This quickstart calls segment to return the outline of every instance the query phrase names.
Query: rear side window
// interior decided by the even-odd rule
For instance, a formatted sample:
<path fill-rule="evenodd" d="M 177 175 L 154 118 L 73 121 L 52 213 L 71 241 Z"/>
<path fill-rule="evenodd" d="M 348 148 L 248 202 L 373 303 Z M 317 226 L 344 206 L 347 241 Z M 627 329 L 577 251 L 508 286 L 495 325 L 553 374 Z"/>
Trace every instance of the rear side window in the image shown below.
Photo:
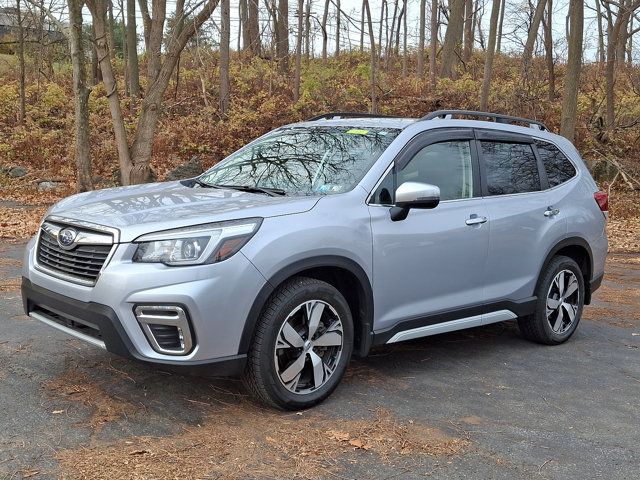
<path fill-rule="evenodd" d="M 502 195 L 537 191 L 541 189 L 540 180 L 537 161 L 530 144 L 526 144 L 490 141 L 480 141 L 489 195 Z"/>
<path fill-rule="evenodd" d="M 536 145 L 539 155 L 542 159 L 549 183 L 549 187 L 554 187 L 563 183 L 574 177 L 577 174 L 575 168 L 571 162 L 555 145 L 541 141 L 536 141 Z"/>

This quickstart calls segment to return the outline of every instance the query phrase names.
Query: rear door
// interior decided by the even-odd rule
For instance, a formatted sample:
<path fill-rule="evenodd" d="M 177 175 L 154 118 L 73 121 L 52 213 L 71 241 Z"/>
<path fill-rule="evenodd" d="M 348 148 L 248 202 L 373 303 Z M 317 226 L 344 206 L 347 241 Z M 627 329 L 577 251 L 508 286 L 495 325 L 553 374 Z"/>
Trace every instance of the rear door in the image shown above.
<path fill-rule="evenodd" d="M 373 281 L 376 323 L 376 331 L 398 328 L 408 329 L 480 313 L 484 297 L 484 280 L 488 241 L 487 213 L 481 195 L 477 158 L 472 129 L 440 129 L 426 132 L 413 139 L 396 159 L 395 163 L 374 191 L 369 203 L 373 238 Z M 441 190 L 441 202 L 436 208 L 427 210 L 412 209 L 405 220 L 392 222 L 389 211 L 396 187 L 407 181 L 435 184 Z M 472 307 L 472 311 L 460 312 L 464 307 Z"/>
<path fill-rule="evenodd" d="M 489 219 L 489 245 L 486 274 L 486 284 L 487 310 L 502 308 L 505 300 L 518 301 L 530 298 L 533 294 L 540 266 L 551 246 L 561 239 L 566 233 L 566 219 L 564 211 L 555 205 L 556 196 L 548 190 L 548 180 L 532 138 L 528 136 L 488 130 L 475 130 L 482 178 L 482 188 Z"/>

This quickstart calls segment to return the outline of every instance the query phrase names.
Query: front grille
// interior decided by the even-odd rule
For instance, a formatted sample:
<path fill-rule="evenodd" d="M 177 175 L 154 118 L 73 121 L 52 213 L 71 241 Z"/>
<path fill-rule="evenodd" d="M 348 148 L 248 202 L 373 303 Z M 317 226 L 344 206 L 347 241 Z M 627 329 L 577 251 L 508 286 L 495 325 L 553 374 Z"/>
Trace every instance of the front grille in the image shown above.
<path fill-rule="evenodd" d="M 90 245 L 86 244 L 78 245 L 70 250 L 66 250 L 60 247 L 55 236 L 42 228 L 37 251 L 37 261 L 41 266 L 59 273 L 79 280 L 83 283 L 94 284 L 104 264 L 108 257 L 112 247 L 111 245 Z"/>

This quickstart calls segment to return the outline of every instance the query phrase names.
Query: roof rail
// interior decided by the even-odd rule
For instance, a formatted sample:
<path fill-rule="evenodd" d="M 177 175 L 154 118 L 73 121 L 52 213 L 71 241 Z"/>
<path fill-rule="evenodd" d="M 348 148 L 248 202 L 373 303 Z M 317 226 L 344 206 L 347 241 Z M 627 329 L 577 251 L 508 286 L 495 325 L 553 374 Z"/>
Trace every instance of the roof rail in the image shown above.
<path fill-rule="evenodd" d="M 377 114 L 371 113 L 349 112 L 330 112 L 309 118 L 307 121 L 329 120 L 333 119 L 348 118 L 399 118 L 389 115 Z"/>
<path fill-rule="evenodd" d="M 438 118 L 451 118 L 454 116 L 465 116 L 485 118 L 494 119 L 496 123 L 503 123 L 507 124 L 522 123 L 526 124 L 531 128 L 549 131 L 545 124 L 539 121 L 525 118 L 487 112 L 464 110 L 439 110 L 430 113 L 419 120 L 430 120 Z"/>

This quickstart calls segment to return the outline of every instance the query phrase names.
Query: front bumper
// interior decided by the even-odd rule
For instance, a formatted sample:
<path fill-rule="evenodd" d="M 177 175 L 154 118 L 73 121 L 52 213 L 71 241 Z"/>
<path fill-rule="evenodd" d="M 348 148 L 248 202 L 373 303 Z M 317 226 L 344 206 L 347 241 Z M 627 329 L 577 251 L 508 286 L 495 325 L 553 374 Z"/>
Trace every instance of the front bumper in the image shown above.
<path fill-rule="evenodd" d="M 246 352 L 240 348 L 246 320 L 249 315 L 252 302 L 266 283 L 265 279 L 241 252 L 218 264 L 183 267 L 167 267 L 163 265 L 134 263 L 130 260 L 135 244 L 119 244 L 93 287 L 79 285 L 56 278 L 36 269 L 34 264 L 35 244 L 32 240 L 25 250 L 22 290 L 25 312 L 35 318 L 122 356 L 156 364 L 193 367 L 216 365 L 209 373 L 220 375 L 235 374 L 243 368 Z M 188 354 L 179 356 L 160 353 L 153 349 L 134 313 L 136 305 L 180 305 L 187 311 L 196 343 Z M 66 319 L 76 319 L 98 329 L 98 335 L 91 331 L 97 342 L 55 325 L 45 317 L 59 314 Z"/>
<path fill-rule="evenodd" d="M 141 355 L 136 349 L 124 330 L 115 311 L 108 306 L 92 302 L 82 302 L 47 290 L 34 284 L 28 279 L 23 277 L 21 290 L 24 309 L 27 314 L 46 319 L 49 315 L 45 312 L 52 312 L 69 319 L 78 319 L 85 323 L 96 327 L 91 335 L 85 335 L 94 341 L 87 339 L 92 344 L 103 347 L 108 351 L 123 357 L 181 369 L 196 370 L 217 375 L 236 375 L 243 371 L 246 361 L 246 355 L 238 355 L 210 360 L 190 360 L 150 359 Z M 65 331 L 73 336 L 79 337 L 78 330 L 62 326 L 58 326 L 60 330 Z"/>

